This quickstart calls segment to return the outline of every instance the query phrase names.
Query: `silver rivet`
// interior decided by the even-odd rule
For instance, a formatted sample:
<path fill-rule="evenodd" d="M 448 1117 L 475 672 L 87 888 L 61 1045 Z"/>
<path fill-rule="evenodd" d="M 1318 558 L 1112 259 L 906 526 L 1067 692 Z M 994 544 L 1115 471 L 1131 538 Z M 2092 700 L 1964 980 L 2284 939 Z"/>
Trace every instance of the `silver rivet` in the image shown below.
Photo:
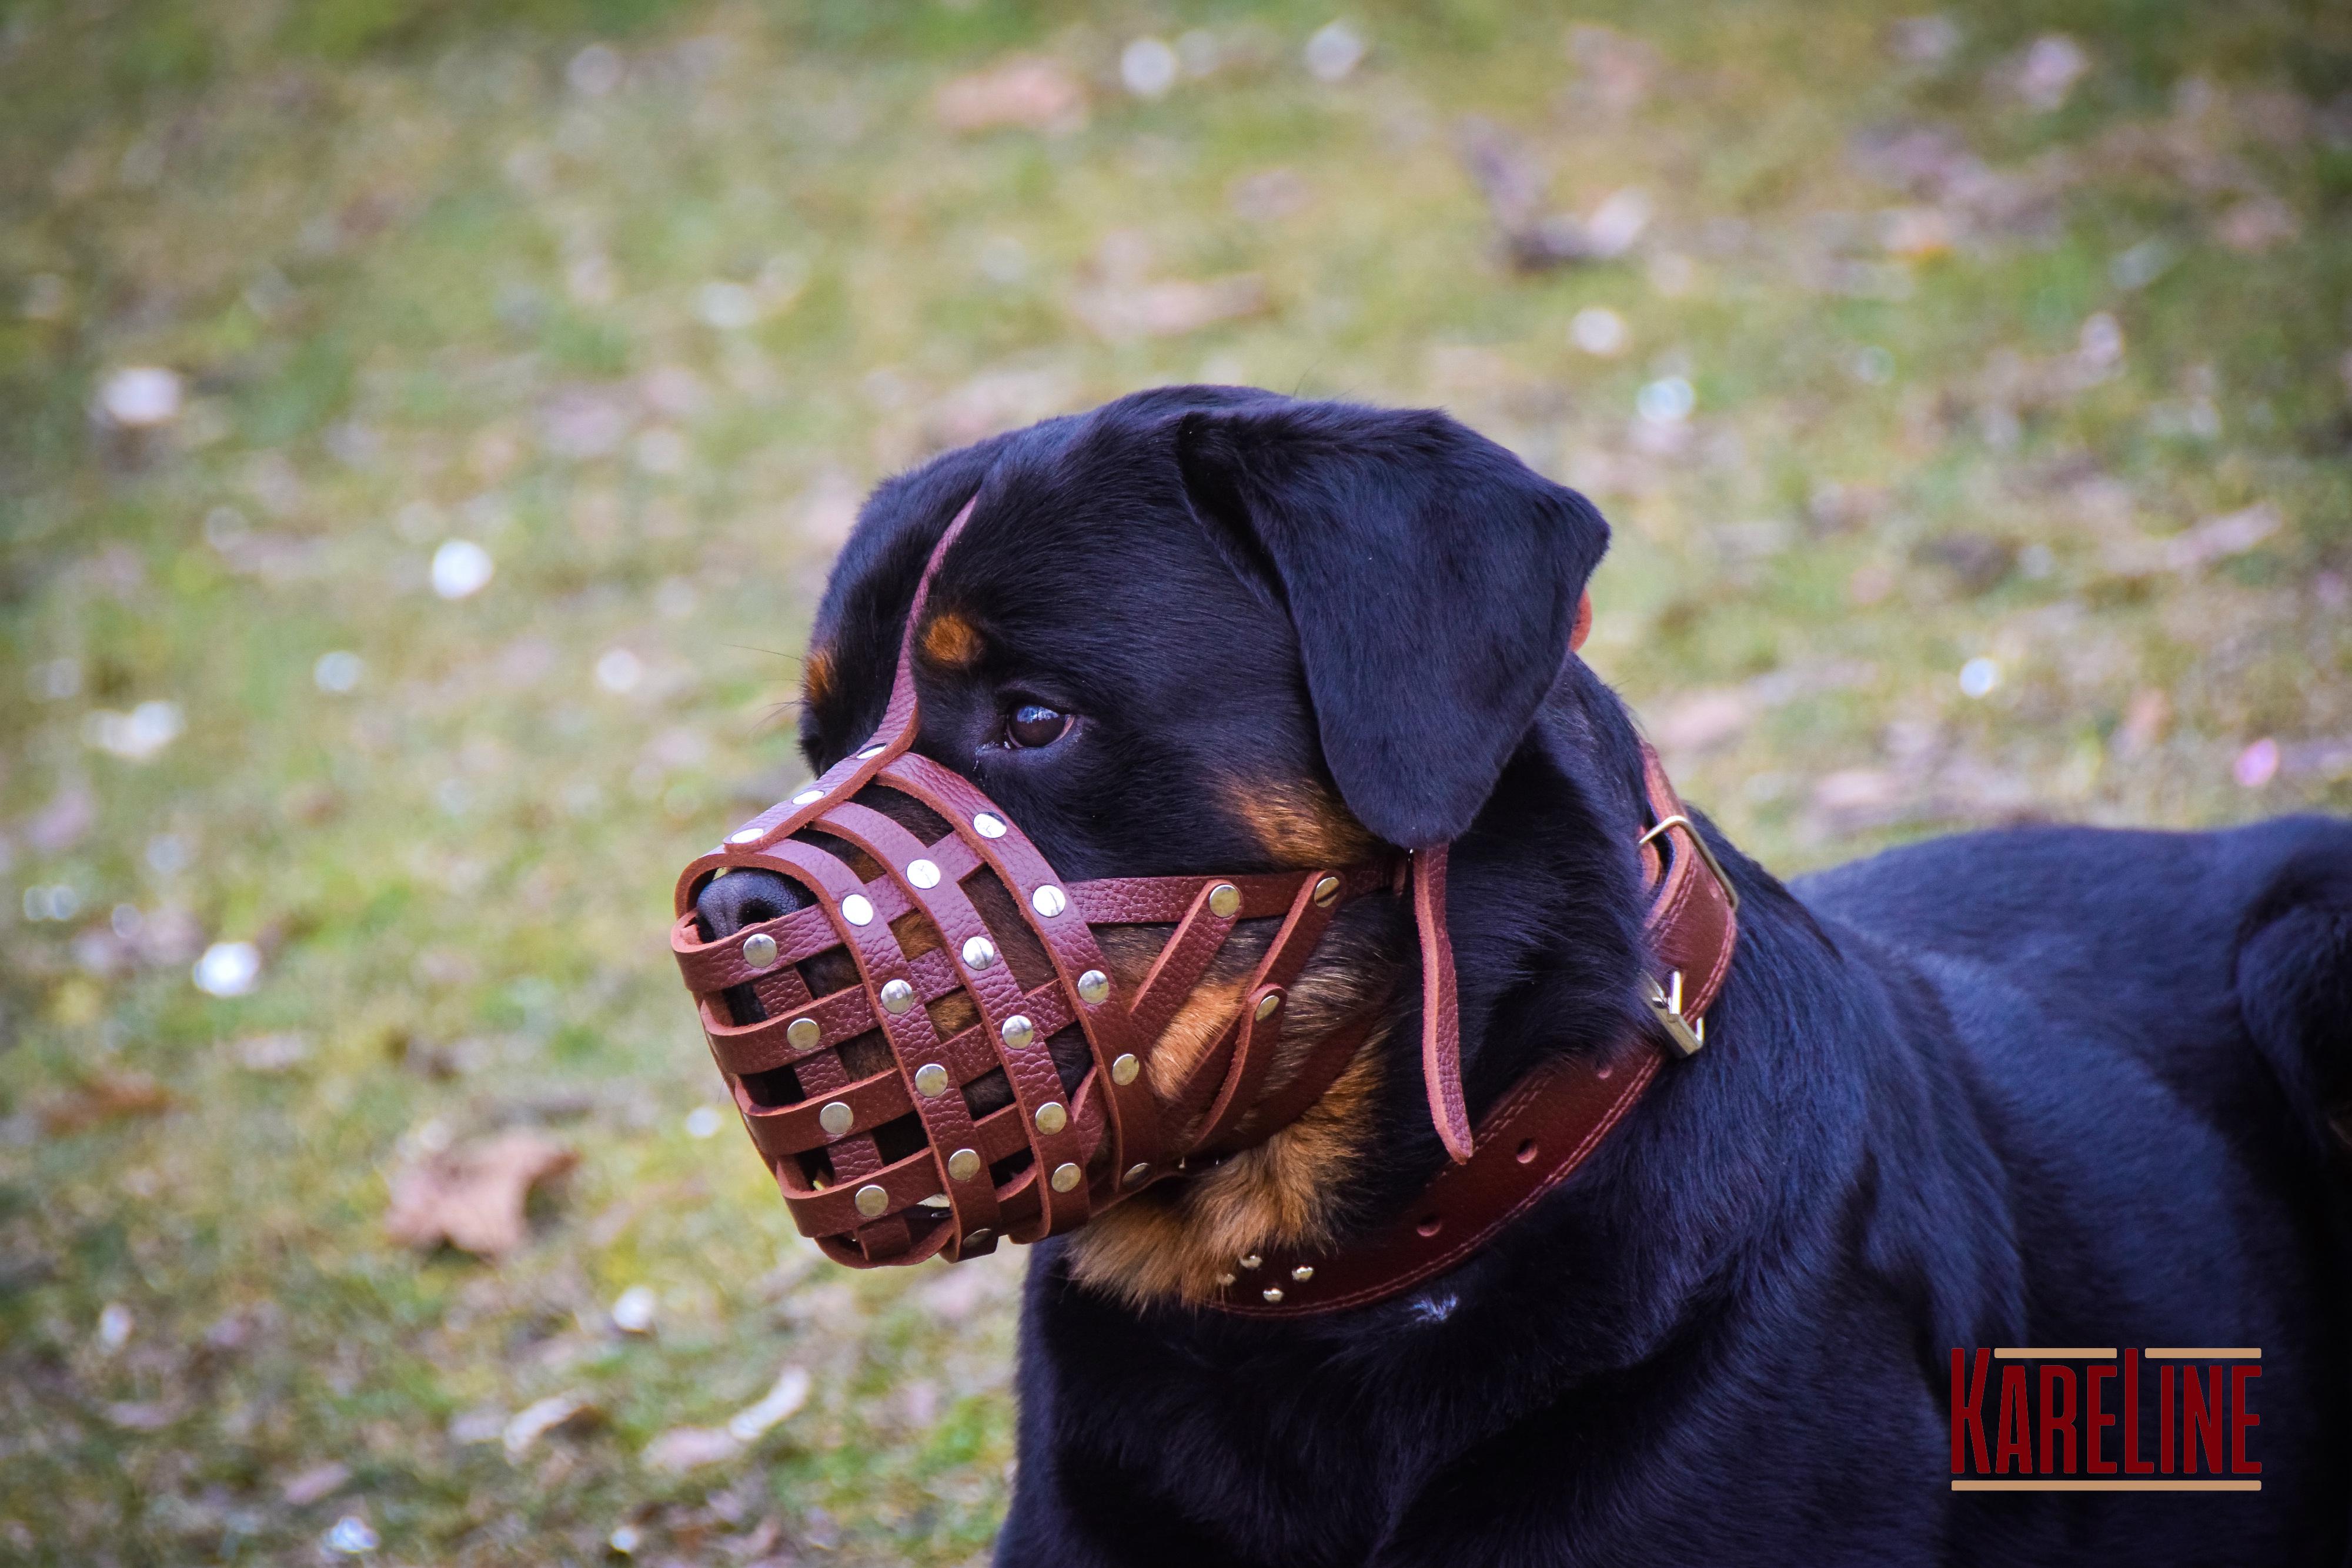
<path fill-rule="evenodd" d="M 1006 1019 L 1001 1028 L 1001 1036 L 1007 1045 L 1017 1049 L 1028 1046 L 1035 1037 L 1034 1026 L 1026 1016 L 1017 1014 Z"/>
<path fill-rule="evenodd" d="M 992 813 L 983 811 L 976 814 L 972 820 L 973 828 L 982 837 L 993 840 L 1003 837 L 1008 830 L 1003 820 Z"/>
<path fill-rule="evenodd" d="M 755 842 L 764 836 L 765 831 L 757 827 L 749 827 L 736 831 L 729 836 L 727 843 L 740 845 Z"/>
<path fill-rule="evenodd" d="M 879 1218 L 887 1207 L 889 1201 L 887 1191 L 878 1184 L 868 1184 L 858 1188 L 854 1197 L 855 1206 L 860 1215 L 868 1218 Z"/>
<path fill-rule="evenodd" d="M 860 750 L 856 756 L 861 760 L 869 760 L 881 755 L 886 748 L 884 745 L 877 744 Z"/>
<path fill-rule="evenodd" d="M 1284 1300 L 1285 1292 L 1280 1287 L 1267 1287 L 1261 1292 L 1264 1299 L 1268 1304 L 1278 1304 Z"/>
<path fill-rule="evenodd" d="M 1139 1163 L 1132 1166 L 1124 1173 L 1123 1185 L 1131 1188 L 1139 1186 L 1150 1176 L 1152 1167 L 1147 1163 Z"/>
<path fill-rule="evenodd" d="M 979 1174 L 982 1168 L 981 1157 L 975 1150 L 965 1148 L 954 1151 L 949 1157 L 947 1168 L 951 1178 L 960 1181 L 967 1181 Z"/>
<path fill-rule="evenodd" d="M 1231 917 L 1237 913 L 1240 904 L 1240 891 L 1231 883 L 1219 883 L 1211 889 L 1208 901 L 1210 911 L 1219 917 Z"/>
<path fill-rule="evenodd" d="M 982 1246 L 992 1239 L 993 1233 L 992 1228 L 983 1227 L 973 1229 L 963 1239 L 963 1246 L 970 1248 Z"/>
<path fill-rule="evenodd" d="M 862 894 L 853 894 L 842 899 L 840 906 L 844 918 L 852 925 L 864 926 L 871 923 L 875 915 L 875 910 L 870 901 Z"/>
<path fill-rule="evenodd" d="M 1256 1020 L 1263 1021 L 1281 1008 L 1283 997 L 1280 991 L 1273 991 L 1263 997 L 1256 1006 L 1254 1016 Z"/>
<path fill-rule="evenodd" d="M 976 936 L 966 940 L 961 948 L 961 957 L 966 967 L 976 972 L 986 970 L 997 961 L 998 954 L 993 943 L 987 937 Z"/>
<path fill-rule="evenodd" d="M 917 859 L 909 863 L 907 869 L 907 879 L 914 886 L 920 889 L 928 889 L 938 886 L 941 874 L 938 864 L 928 859 Z"/>
<path fill-rule="evenodd" d="M 824 798 L 826 792 L 824 789 L 812 787 L 792 797 L 792 803 L 796 806 L 806 806 Z"/>
<path fill-rule="evenodd" d="M 885 983 L 880 990 L 880 1000 L 885 1009 L 893 1015 L 901 1015 L 908 1011 L 914 1002 L 915 993 L 910 984 L 902 978 L 894 978 Z"/>
<path fill-rule="evenodd" d="M 1220 1287 L 1229 1287 L 1234 1284 L 1236 1281 L 1236 1276 L 1231 1273 L 1223 1273 L 1217 1276 L 1217 1282 Z"/>
<path fill-rule="evenodd" d="M 1111 1073 L 1114 1082 L 1121 1086 L 1131 1084 L 1139 1073 L 1139 1060 L 1131 1053 L 1121 1053 L 1111 1064 Z"/>
<path fill-rule="evenodd" d="M 823 1130 L 830 1135 L 839 1136 L 848 1134 L 855 1124 L 855 1114 L 852 1107 L 844 1101 L 833 1101 L 821 1107 L 818 1120 Z"/>
<path fill-rule="evenodd" d="M 1238 1260 L 1240 1268 L 1244 1270 L 1255 1270 L 1260 1267 L 1263 1260 L 1260 1254 L 1254 1252 L 1242 1256 Z"/>
<path fill-rule="evenodd" d="M 1050 1181 L 1055 1191 L 1064 1193 L 1074 1190 L 1083 1179 L 1083 1172 L 1076 1163 L 1064 1163 L 1056 1167 L 1051 1175 Z"/>
<path fill-rule="evenodd" d="M 1299 1265 L 1292 1270 L 1291 1276 L 1295 1281 L 1304 1283 L 1311 1281 L 1315 1273 L 1315 1268 L 1307 1265 Z"/>
<path fill-rule="evenodd" d="M 1108 998 L 1109 992 L 1109 982 L 1106 973 L 1097 969 L 1088 969 L 1078 977 L 1076 988 L 1081 1000 L 1090 1005 L 1099 1005 Z"/>
<path fill-rule="evenodd" d="M 1041 917 L 1050 918 L 1059 915 L 1067 906 L 1067 896 L 1057 885 L 1046 884 L 1034 889 L 1031 900 L 1033 907 Z"/>
<path fill-rule="evenodd" d="M 787 1027 L 786 1034 L 789 1045 L 795 1050 L 803 1051 L 814 1049 L 822 1038 L 821 1027 L 813 1018 L 802 1017 L 793 1019 Z"/>
<path fill-rule="evenodd" d="M 936 1098 L 944 1092 L 949 1085 L 949 1076 L 944 1065 L 938 1063 L 927 1063 L 918 1069 L 912 1078 L 917 1092 L 927 1098 Z"/>
<path fill-rule="evenodd" d="M 741 945 L 740 952 L 743 961 L 753 969 L 766 969 L 777 961 L 778 946 L 772 936 L 761 932 L 747 937 Z"/>
<path fill-rule="evenodd" d="M 1034 1120 L 1039 1130 L 1048 1134 L 1058 1134 L 1066 1127 L 1068 1121 L 1067 1110 L 1058 1102 L 1048 1102 L 1036 1111 Z"/>
<path fill-rule="evenodd" d="M 1340 890 L 1340 882 L 1336 876 L 1325 876 L 1317 882 L 1311 896 L 1313 904 L 1320 907 L 1328 907 L 1336 900 Z"/>

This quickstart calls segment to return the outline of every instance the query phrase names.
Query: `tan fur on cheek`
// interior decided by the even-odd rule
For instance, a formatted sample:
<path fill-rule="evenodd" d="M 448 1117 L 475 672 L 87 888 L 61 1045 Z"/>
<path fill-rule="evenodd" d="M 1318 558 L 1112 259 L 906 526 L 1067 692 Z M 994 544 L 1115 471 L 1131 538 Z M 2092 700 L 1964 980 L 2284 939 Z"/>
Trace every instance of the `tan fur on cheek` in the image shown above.
<path fill-rule="evenodd" d="M 1226 806 L 1245 823 L 1272 862 L 1286 869 L 1317 869 L 1350 865 L 1369 858 L 1377 845 L 1373 837 L 1335 797 L 1318 784 L 1308 780 L 1290 780 L 1270 783 L 1250 780 L 1231 780 L 1226 787 Z"/>
<path fill-rule="evenodd" d="M 1103 1213 L 1072 1237 L 1068 1255 L 1075 1278 L 1137 1306 L 1171 1297 L 1197 1301 L 1212 1297 L 1243 1255 L 1272 1247 L 1314 1249 L 1327 1243 L 1337 1193 L 1370 1154 L 1373 1106 L 1381 1071 L 1376 1040 L 1369 1040 L 1323 1097 L 1291 1126 L 1199 1177 L 1150 1191 Z"/>
<path fill-rule="evenodd" d="M 1147 1061 L 1151 1089 L 1164 1103 L 1176 1095 L 1238 1010 L 1244 981 L 1238 980 L 1221 985 L 1204 983 L 1189 997 L 1160 1037 Z"/>

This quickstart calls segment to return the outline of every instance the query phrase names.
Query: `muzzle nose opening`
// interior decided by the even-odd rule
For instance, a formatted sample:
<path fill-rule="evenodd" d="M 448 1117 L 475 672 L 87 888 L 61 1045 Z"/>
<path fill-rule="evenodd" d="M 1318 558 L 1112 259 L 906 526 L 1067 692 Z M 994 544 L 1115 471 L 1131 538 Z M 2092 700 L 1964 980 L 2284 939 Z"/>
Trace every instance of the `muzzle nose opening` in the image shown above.
<path fill-rule="evenodd" d="M 705 885 L 696 899 L 695 911 L 702 939 L 715 942 L 749 927 L 808 907 L 814 902 L 813 896 L 796 883 L 776 873 L 755 867 L 740 867 L 719 873 Z M 720 993 L 736 1025 L 762 1021 L 768 1015 L 751 984 L 731 988 Z"/>

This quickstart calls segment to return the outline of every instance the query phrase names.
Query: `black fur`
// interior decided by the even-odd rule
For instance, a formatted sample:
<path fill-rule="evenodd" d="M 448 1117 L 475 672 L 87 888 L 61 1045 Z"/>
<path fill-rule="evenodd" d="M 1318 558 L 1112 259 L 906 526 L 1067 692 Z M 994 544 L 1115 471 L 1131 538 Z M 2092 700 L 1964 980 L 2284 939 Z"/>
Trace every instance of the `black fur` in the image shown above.
<path fill-rule="evenodd" d="M 1398 1301 L 1321 1320 L 1271 1325 L 1173 1307 L 1138 1312 L 1073 1285 L 1052 1243 L 1032 1261 L 1021 1347 L 1020 1470 L 997 1561 L 1013 1565 L 2345 1563 L 2352 1477 L 2352 1246 L 2330 1108 L 2352 1095 L 2352 826 L 2306 818 L 2209 835 L 2033 830 L 1946 839 L 1783 886 L 1715 836 L 1744 898 L 1739 954 L 1698 1058 L 1674 1064 L 1588 1166 L 1467 1267 Z M 1614 697 L 1566 649 L 1570 615 L 1607 536 L 1590 506 L 1444 417 L 1190 387 L 1150 392 L 950 454 L 878 489 L 828 584 L 816 633 L 838 676 L 803 720 L 810 760 L 823 768 L 863 740 L 879 715 L 916 572 L 952 514 L 977 490 L 980 507 L 933 592 L 982 630 L 987 653 L 968 671 L 925 670 L 923 748 L 1006 806 L 1066 877 L 1251 870 L 1264 855 L 1222 786 L 1233 780 L 1318 780 L 1391 842 L 1457 841 L 1451 896 L 1473 1116 L 1535 1061 L 1611 1040 L 1635 1018 L 1641 963 L 1637 731 Z M 1955 1496 L 1948 1489 L 1948 1354 L 1955 1345 L 2261 1345 L 2259 1494 Z M 1375 898 L 1342 922 L 1402 973 L 1380 1145 L 1393 1155 L 1349 1196 L 1355 1224 L 1391 1214 L 1442 1160 L 1418 1088 L 1410 923 Z M 1062 742 L 1029 752 L 1000 744 L 1012 700 L 1043 701 L 1081 716 Z"/>

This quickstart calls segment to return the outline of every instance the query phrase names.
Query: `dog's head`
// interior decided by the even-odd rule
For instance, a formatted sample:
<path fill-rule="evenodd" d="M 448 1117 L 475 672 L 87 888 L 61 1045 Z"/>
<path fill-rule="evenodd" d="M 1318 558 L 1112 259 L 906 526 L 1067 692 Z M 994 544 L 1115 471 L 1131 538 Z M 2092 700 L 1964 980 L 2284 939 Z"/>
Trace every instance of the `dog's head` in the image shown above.
<path fill-rule="evenodd" d="M 1607 528 L 1587 502 L 1441 413 L 1297 401 L 1245 389 L 1176 388 L 1144 393 L 950 453 L 877 488 L 831 575 L 806 662 L 801 743 L 820 773 L 864 745 L 882 718 L 904 645 L 920 698 L 917 752 L 965 779 L 1004 810 L 1066 881 L 1329 867 L 1458 839 L 1480 813 L 1565 662 L 1582 591 L 1606 544 Z M 1390 1017 L 1309 1113 L 1263 1144 L 1105 1211 L 1074 1239 L 1073 1268 L 1134 1298 L 1204 1291 L 1238 1251 L 1328 1239 L 1349 1175 L 1368 1157 L 1387 1103 L 1412 1098 L 1411 1033 Z M 1371 896 L 1346 906 L 1292 989 L 1285 1051 L 1296 1054 L 1391 990 L 1409 1019 L 1412 945 L 1402 900 Z M 1169 1093 L 1233 1016 L 1244 983 L 1278 922 L 1245 920 L 1148 1056 L 1150 1086 Z M 780 878 L 730 875 L 708 884 L 696 909 L 712 938 L 790 910 L 801 896 Z M 1123 988 L 1141 981 L 1169 933 L 1129 926 L 1100 931 L 1104 958 Z M 939 559 L 917 626 L 906 624 L 926 562 L 967 502 L 971 518 Z M 1066 1086 L 1087 1068 L 1084 1040 L 1052 1044 Z"/>

